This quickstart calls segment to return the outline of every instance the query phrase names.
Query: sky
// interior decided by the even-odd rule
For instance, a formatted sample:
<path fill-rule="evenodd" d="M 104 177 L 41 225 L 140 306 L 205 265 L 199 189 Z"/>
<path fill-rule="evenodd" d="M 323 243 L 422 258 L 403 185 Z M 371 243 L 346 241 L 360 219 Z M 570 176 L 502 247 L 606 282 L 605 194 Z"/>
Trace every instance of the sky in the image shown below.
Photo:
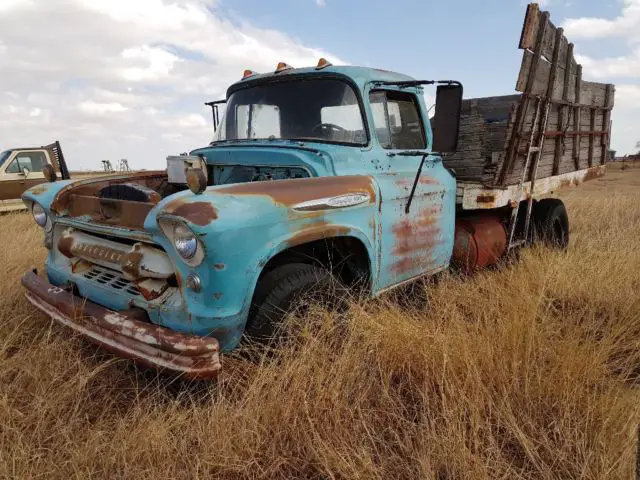
<path fill-rule="evenodd" d="M 335 63 L 368 66 L 401 72 L 420 79 L 454 79 L 463 82 L 465 98 L 513 94 L 523 52 L 517 49 L 527 1 L 523 0 L 366 0 L 22 0 L 0 0 L 0 148 L 43 145 L 59 139 L 71 170 L 101 168 L 101 160 L 127 159 L 132 169 L 166 167 L 166 157 L 208 144 L 212 137 L 211 114 L 203 102 L 223 98 L 227 87 L 239 79 L 246 68 L 261 72 L 272 71 L 280 60 L 296 67 L 313 66 L 321 56 Z M 583 65 L 583 79 L 616 84 L 612 146 L 620 154 L 633 153 L 640 134 L 636 121 L 640 116 L 640 0 L 547 0 L 542 3 L 556 25 L 563 26 L 568 40 L 574 42 L 577 61 Z"/>

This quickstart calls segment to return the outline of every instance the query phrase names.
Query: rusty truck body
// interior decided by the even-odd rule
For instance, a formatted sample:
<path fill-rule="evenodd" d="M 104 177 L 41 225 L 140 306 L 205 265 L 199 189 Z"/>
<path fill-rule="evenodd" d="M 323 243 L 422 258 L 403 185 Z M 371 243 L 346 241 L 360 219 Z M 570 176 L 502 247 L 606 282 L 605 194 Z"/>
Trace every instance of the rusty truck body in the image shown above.
<path fill-rule="evenodd" d="M 216 134 L 210 145 L 167 159 L 167 170 L 76 181 L 59 180 L 32 187 L 22 197 L 43 231 L 47 252 L 46 277 L 30 271 L 22 277 L 28 300 L 50 316 L 118 354 L 151 366 L 199 378 L 213 377 L 221 367 L 220 353 L 236 348 L 244 338 L 268 339 L 284 314 L 299 299 L 314 292 L 330 292 L 333 285 L 358 285 L 371 297 L 421 277 L 432 275 L 455 265 L 469 272 L 496 263 L 511 251 L 539 240 L 565 249 L 568 242 L 568 215 L 562 201 L 549 196 L 555 191 L 603 175 L 615 88 L 583 81 L 569 42 L 534 3 L 528 7 L 520 45 L 525 54 L 515 95 L 462 101 L 462 86 L 456 81 L 428 81 L 378 69 L 332 65 L 322 58 L 315 67 L 293 68 L 282 62 L 272 73 L 259 74 L 246 70 L 241 80 L 229 87 L 225 100 L 211 103 Z M 435 115 L 430 122 L 422 88 L 437 85 Z M 226 102 L 225 114 L 220 120 L 216 107 Z"/>

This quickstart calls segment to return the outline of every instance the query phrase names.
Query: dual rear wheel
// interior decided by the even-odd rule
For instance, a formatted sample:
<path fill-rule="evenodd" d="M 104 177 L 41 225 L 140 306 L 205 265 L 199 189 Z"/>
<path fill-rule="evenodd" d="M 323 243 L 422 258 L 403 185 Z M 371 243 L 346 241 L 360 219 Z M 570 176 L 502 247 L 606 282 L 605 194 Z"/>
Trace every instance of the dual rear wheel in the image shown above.
<path fill-rule="evenodd" d="M 569 241 L 569 221 L 567 211 L 564 204 L 561 200 L 554 198 L 547 198 L 539 201 L 534 205 L 531 226 L 534 242 L 541 243 L 547 246 L 563 250 L 567 249 Z"/>

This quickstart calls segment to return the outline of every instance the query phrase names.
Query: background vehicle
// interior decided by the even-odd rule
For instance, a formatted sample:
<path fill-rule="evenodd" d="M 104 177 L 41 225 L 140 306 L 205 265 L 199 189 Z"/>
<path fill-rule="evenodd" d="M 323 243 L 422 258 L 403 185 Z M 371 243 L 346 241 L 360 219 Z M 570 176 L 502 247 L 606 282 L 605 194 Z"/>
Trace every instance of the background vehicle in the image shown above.
<path fill-rule="evenodd" d="M 44 176 L 42 170 L 45 165 L 51 165 L 56 173 L 63 179 L 69 179 L 70 177 L 64 157 L 59 142 L 57 141 L 49 145 L 40 147 L 25 147 L 15 148 L 0 152 L 0 212 L 24 209 L 24 204 L 19 200 L 23 192 L 29 188 L 47 181 Z"/>
<path fill-rule="evenodd" d="M 568 216 L 562 201 L 539 197 L 602 175 L 608 146 L 614 86 L 584 82 L 568 42 L 534 3 L 528 7 L 520 45 L 525 51 L 517 88 L 523 94 L 462 101 L 462 86 L 456 81 L 419 81 L 405 75 L 371 68 L 334 66 L 322 58 L 315 67 L 295 69 L 281 62 L 273 73 L 257 74 L 248 70 L 227 92 L 225 116 L 219 119 L 216 102 L 211 102 L 216 136 L 211 145 L 168 160 L 168 170 L 79 181 L 56 181 L 26 191 L 22 198 L 44 230 L 48 255 L 46 280 L 29 271 L 23 278 L 29 300 L 47 314 L 118 354 L 194 377 L 211 377 L 221 368 L 219 352 L 234 349 L 244 335 L 261 338 L 270 335 L 285 311 L 311 292 L 334 298 L 341 289 L 358 285 L 372 296 L 456 264 L 467 272 L 496 263 L 510 251 L 533 241 L 535 231 L 545 242 L 565 248 L 568 242 Z M 435 116 L 430 123 L 422 92 L 423 85 L 437 85 Z"/>

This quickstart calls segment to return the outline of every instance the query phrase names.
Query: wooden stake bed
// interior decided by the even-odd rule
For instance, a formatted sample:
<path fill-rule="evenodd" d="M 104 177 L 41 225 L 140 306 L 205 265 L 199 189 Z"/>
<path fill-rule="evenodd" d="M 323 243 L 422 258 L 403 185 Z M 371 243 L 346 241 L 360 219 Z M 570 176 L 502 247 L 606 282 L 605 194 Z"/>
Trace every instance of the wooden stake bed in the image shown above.
<path fill-rule="evenodd" d="M 534 195 L 547 194 L 546 188 L 575 185 L 605 173 L 602 167 L 607 162 L 611 127 L 611 113 L 614 103 L 615 85 L 582 81 L 582 67 L 576 63 L 573 54 L 573 45 L 564 37 L 562 28 L 555 27 L 550 21 L 548 12 L 541 12 L 537 4 L 533 3 L 528 6 L 519 46 L 524 52 L 516 87 L 521 94 L 463 100 L 458 151 L 444 159 L 445 166 L 454 170 L 459 184 L 458 199 L 463 208 L 495 208 L 520 199 L 520 190 L 511 187 L 535 183 Z M 470 201 L 471 196 L 484 196 L 504 199 L 499 204 Z M 535 115 L 539 107 L 549 112 L 545 115 Z M 464 194 L 471 189 L 474 195 Z"/>

